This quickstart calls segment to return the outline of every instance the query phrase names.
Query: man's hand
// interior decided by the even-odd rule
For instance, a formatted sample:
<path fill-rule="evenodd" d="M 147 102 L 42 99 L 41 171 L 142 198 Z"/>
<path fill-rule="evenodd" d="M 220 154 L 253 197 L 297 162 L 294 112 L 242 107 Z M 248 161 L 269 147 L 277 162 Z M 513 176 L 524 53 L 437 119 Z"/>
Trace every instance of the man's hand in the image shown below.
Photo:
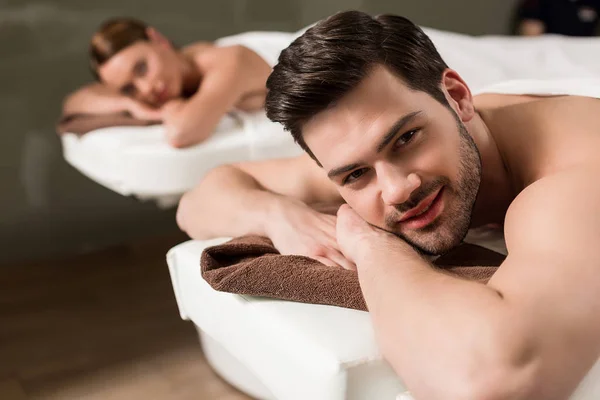
<path fill-rule="evenodd" d="M 277 208 L 271 222 L 268 223 L 267 234 L 281 254 L 290 254 L 307 256 L 319 261 L 325 265 L 342 267 L 346 269 L 355 269 L 355 265 L 343 256 L 336 241 L 336 216 L 324 214 L 316 211 L 300 201 L 285 199 Z"/>
<path fill-rule="evenodd" d="M 364 220 L 349 206 L 345 204 L 339 208 L 337 215 L 336 238 L 343 255 L 355 265 L 359 265 L 364 261 L 370 258 L 369 253 L 375 251 L 388 251 L 393 249 L 397 250 L 414 252 L 414 250 L 407 245 L 399 238 L 392 234 L 369 224 Z"/>

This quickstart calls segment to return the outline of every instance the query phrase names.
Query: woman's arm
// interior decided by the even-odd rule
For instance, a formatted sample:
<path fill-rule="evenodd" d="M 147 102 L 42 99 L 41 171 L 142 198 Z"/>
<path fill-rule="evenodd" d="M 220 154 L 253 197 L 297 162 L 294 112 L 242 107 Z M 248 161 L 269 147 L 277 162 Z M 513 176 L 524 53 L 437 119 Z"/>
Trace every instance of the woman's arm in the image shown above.
<path fill-rule="evenodd" d="M 162 119 L 160 110 L 154 109 L 135 100 L 119 93 L 111 89 L 100 83 L 94 83 L 85 86 L 68 95 L 63 102 L 63 108 L 62 112 L 64 117 L 76 114 L 108 114 L 128 112 L 135 118 L 147 120 L 160 120 Z"/>
<path fill-rule="evenodd" d="M 243 105 L 245 110 L 260 108 L 255 98 L 265 89 L 266 80 L 271 70 L 267 63 L 254 52 L 242 46 L 233 46 L 221 48 L 215 48 L 203 54 L 201 59 L 204 75 L 198 92 L 187 101 L 176 101 L 166 105 L 163 110 L 164 119 L 167 127 L 167 138 L 170 144 L 175 147 L 187 147 L 202 142 L 211 135 L 221 118 L 239 104 Z M 260 102 L 264 105 L 264 99 Z"/>

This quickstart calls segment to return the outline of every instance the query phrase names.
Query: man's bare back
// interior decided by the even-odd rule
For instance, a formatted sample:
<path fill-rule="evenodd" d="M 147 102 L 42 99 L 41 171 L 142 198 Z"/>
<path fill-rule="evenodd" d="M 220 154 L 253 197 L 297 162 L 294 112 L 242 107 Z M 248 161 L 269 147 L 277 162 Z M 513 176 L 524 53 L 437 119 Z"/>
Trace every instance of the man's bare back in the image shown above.
<path fill-rule="evenodd" d="M 524 103 L 513 104 L 513 96 L 507 96 L 505 105 L 494 108 L 481 109 L 482 116 L 500 147 L 503 151 L 512 170 L 522 189 L 537 180 L 576 165 L 587 165 L 591 168 L 596 168 L 598 164 L 598 149 L 600 145 L 600 102 L 594 98 L 567 96 L 540 98 Z M 474 102 L 477 106 L 477 97 Z"/>

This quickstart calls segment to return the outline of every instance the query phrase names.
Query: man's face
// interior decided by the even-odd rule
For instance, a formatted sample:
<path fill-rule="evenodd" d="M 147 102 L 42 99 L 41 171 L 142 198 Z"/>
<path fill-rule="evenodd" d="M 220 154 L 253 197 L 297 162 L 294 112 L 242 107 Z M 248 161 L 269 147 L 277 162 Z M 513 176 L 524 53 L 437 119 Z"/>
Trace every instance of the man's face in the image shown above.
<path fill-rule="evenodd" d="M 378 66 L 353 90 L 332 107 L 317 115 L 303 126 L 303 136 L 306 143 L 349 205 L 367 222 L 397 235 L 425 253 L 440 254 L 459 244 L 467 232 L 481 177 L 481 164 L 478 150 L 458 115 L 426 93 L 410 89 L 386 68 Z"/>

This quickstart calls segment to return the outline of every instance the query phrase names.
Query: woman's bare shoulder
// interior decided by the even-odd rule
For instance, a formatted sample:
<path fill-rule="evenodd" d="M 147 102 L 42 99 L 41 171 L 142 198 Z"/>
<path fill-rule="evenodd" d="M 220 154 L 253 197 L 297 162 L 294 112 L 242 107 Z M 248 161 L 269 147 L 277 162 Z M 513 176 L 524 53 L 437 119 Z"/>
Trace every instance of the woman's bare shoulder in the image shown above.
<path fill-rule="evenodd" d="M 192 57 L 196 57 L 202 53 L 215 48 L 216 47 L 214 43 L 207 41 L 200 41 L 191 43 L 181 48 L 181 52 L 186 55 Z"/>

